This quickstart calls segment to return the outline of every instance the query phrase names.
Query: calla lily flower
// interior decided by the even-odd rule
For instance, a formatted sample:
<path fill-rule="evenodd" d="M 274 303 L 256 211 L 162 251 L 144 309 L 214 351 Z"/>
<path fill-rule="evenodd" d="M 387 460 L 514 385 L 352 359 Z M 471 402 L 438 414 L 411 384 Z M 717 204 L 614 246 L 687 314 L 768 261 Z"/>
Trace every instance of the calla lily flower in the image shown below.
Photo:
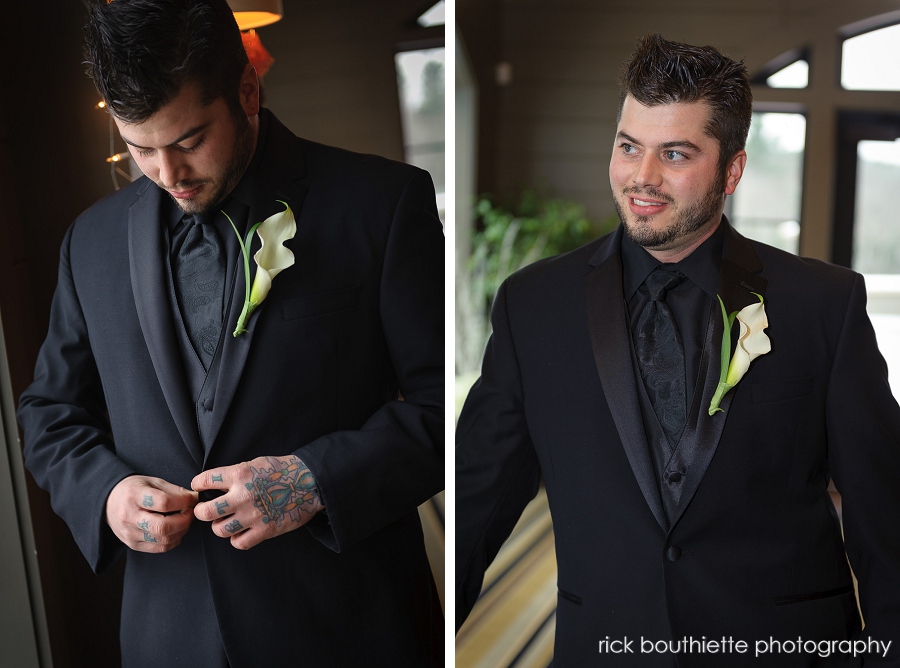
<path fill-rule="evenodd" d="M 293 253 L 282 244 L 286 241 L 294 237 L 296 233 L 296 222 L 292 211 L 287 203 L 279 200 L 286 207 L 284 211 L 276 214 L 253 226 L 247 235 L 246 241 L 242 240 L 233 222 L 229 219 L 239 239 L 244 260 L 245 278 L 245 302 L 234 332 L 235 337 L 246 331 L 246 324 L 253 311 L 259 306 L 269 293 L 273 280 L 277 274 L 296 263 Z M 251 288 L 250 279 L 249 252 L 250 242 L 254 231 L 260 236 L 261 247 L 253 257 L 258 267 Z"/>
<path fill-rule="evenodd" d="M 771 342 L 763 330 L 769 327 L 762 296 L 755 293 L 760 303 L 750 305 L 728 316 L 720 296 L 719 299 L 725 325 L 722 346 L 722 362 L 720 374 L 720 380 L 708 411 L 710 416 L 722 410 L 719 405 L 724 395 L 738 383 L 748 370 L 751 362 L 761 355 L 771 351 Z M 740 330 L 735 353 L 726 367 L 727 354 L 730 349 L 731 338 L 731 327 L 736 316 L 739 323 Z"/>

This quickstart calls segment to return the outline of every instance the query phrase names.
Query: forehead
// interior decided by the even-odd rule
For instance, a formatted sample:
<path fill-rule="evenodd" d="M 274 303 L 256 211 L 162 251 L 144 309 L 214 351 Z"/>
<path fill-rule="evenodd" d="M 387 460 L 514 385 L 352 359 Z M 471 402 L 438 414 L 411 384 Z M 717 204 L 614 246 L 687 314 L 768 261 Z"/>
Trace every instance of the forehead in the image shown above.
<path fill-rule="evenodd" d="M 175 143 L 189 130 L 210 124 L 223 114 L 227 116 L 228 111 L 223 99 L 218 99 L 204 106 L 199 86 L 188 82 L 181 88 L 178 95 L 145 120 L 138 123 L 130 123 L 114 117 L 116 123 L 123 138 L 135 145 L 158 148 Z"/>
<path fill-rule="evenodd" d="M 645 144 L 667 143 L 684 139 L 696 144 L 716 142 L 705 133 L 710 112 L 709 104 L 702 101 L 686 103 L 676 102 L 651 106 L 645 106 L 629 95 L 625 99 L 617 129 L 617 133 L 623 133 Z"/>

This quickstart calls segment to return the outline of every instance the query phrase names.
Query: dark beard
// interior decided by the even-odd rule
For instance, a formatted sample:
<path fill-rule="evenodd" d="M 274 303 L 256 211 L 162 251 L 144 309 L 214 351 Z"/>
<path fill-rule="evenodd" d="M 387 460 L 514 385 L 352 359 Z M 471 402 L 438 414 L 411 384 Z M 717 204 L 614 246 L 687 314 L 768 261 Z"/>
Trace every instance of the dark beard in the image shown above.
<path fill-rule="evenodd" d="M 724 175 L 717 179 L 701 200 L 678 214 L 671 226 L 661 230 L 654 230 L 649 226 L 650 216 L 637 216 L 634 225 L 630 224 L 625 216 L 617 198 L 613 198 L 616 210 L 628 236 L 637 244 L 645 248 L 661 248 L 670 246 L 674 242 L 698 231 L 719 215 L 724 191 Z M 626 188 L 622 191 L 624 195 L 638 195 L 643 194 L 651 198 L 673 203 L 673 199 L 653 189 Z"/>
<path fill-rule="evenodd" d="M 212 182 L 214 189 L 210 191 L 208 202 L 205 206 L 199 207 L 193 206 L 193 202 L 186 202 L 173 198 L 177 205 L 187 214 L 205 213 L 217 209 L 223 200 L 229 195 L 239 182 L 249 164 L 254 147 L 253 134 L 253 129 L 248 117 L 240 111 L 232 112 L 232 118 L 235 128 L 235 138 L 234 149 L 221 179 L 216 182 Z M 185 184 L 189 187 L 193 184 Z"/>

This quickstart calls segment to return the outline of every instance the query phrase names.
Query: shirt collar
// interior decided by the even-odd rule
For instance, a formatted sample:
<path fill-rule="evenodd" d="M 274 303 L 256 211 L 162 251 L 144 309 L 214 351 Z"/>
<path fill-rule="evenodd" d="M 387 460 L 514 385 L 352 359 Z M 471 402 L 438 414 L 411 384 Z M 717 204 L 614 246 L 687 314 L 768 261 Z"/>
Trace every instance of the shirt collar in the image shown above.
<path fill-rule="evenodd" d="M 660 263 L 626 234 L 622 236 L 621 251 L 624 271 L 623 276 L 624 298 L 629 301 L 651 272 L 659 266 L 671 271 L 679 271 L 713 298 L 718 293 L 719 277 L 724 240 L 724 222 L 721 222 L 713 234 L 687 257 L 677 263 Z"/>

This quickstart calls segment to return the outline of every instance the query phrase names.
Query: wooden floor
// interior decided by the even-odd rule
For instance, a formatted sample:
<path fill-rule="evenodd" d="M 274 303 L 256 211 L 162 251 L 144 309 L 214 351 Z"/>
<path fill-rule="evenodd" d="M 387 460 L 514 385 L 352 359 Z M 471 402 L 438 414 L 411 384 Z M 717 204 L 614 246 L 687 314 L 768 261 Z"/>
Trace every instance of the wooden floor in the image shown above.
<path fill-rule="evenodd" d="M 557 580 L 553 533 L 546 496 L 543 489 L 527 507 L 515 529 L 487 571 L 481 596 L 457 636 L 456 655 L 456 668 L 546 668 L 552 659 L 555 624 Z"/>

